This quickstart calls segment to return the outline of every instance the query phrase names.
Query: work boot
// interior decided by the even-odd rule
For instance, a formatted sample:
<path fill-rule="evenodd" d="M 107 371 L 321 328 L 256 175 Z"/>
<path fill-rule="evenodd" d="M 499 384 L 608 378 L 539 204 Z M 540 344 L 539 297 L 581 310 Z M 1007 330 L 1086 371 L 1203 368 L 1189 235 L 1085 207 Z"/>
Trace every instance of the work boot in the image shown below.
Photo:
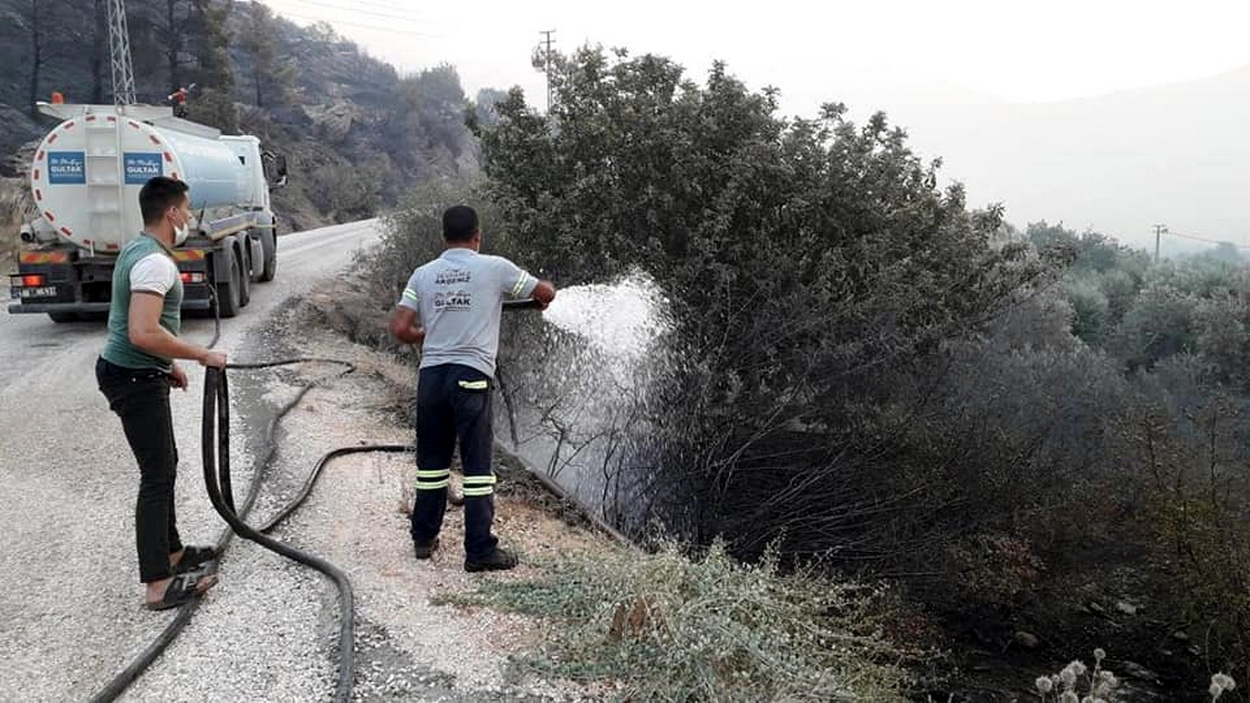
<path fill-rule="evenodd" d="M 430 559 L 432 555 L 439 547 L 439 539 L 436 537 L 428 540 L 414 540 L 414 554 L 417 560 L 422 560 Z"/>
<path fill-rule="evenodd" d="M 497 571 L 513 569 L 518 563 L 517 556 L 512 551 L 497 547 L 485 557 L 475 558 L 466 557 L 464 568 L 468 572 Z"/>

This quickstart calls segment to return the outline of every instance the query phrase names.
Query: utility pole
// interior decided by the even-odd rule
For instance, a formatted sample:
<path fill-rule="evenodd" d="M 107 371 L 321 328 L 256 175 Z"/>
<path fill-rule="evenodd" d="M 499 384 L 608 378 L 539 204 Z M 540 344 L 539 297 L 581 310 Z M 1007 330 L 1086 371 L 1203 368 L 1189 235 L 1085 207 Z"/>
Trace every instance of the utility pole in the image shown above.
<path fill-rule="evenodd" d="M 1160 224 L 1154 224 L 1154 230 L 1156 239 L 1155 254 L 1154 259 L 1156 264 L 1158 264 L 1160 260 L 1160 247 L 1162 234 L 1168 233 L 1168 229 L 1166 225 Z"/>
<path fill-rule="evenodd" d="M 546 37 L 541 45 L 545 45 L 544 54 L 544 68 L 546 77 L 547 99 L 547 112 L 550 112 L 552 103 L 551 80 L 551 66 L 552 46 L 554 42 L 552 36 L 556 30 L 546 30 L 538 32 Z"/>
<path fill-rule="evenodd" d="M 108 20 L 110 40 L 112 76 L 115 105 L 122 106 L 136 104 L 135 86 L 124 0 L 108 0 Z"/>

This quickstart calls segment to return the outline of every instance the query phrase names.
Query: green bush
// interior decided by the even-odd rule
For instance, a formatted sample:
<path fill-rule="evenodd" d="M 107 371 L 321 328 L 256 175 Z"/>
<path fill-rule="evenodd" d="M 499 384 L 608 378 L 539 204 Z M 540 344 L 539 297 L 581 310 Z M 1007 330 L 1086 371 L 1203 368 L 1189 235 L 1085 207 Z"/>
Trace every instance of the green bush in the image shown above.
<path fill-rule="evenodd" d="M 784 575 L 771 557 L 752 567 L 736 563 L 717 543 L 700 560 L 687 559 L 670 543 L 652 555 L 619 549 L 607 554 L 567 556 L 547 565 L 545 575 L 535 581 L 488 581 L 477 593 L 456 599 L 460 604 L 496 606 L 549 619 L 551 634 L 539 650 L 517 658 L 520 671 L 584 682 L 603 682 L 613 688 L 619 701 L 901 701 L 908 679 L 899 664 L 905 655 L 880 636 L 881 624 L 873 591 L 829 581 L 807 572 Z"/>
<path fill-rule="evenodd" d="M 927 163 L 909 149 L 905 132 L 877 113 L 861 126 L 848 121 L 844 105 L 827 104 L 815 119 L 782 119 L 773 91 L 751 92 L 718 63 L 700 85 L 683 77 L 683 68 L 662 57 L 587 49 L 554 60 L 552 83 L 557 98 L 549 114 L 537 114 L 517 91 L 499 105 L 500 125 L 483 133 L 483 160 L 489 193 L 527 260 L 547 266 L 557 284 L 606 281 L 639 267 L 649 275 L 668 304 L 672 325 L 661 345 L 675 360 L 649 408 L 656 458 L 631 467 L 623 482 L 640 488 L 633 510 L 618 510 L 636 531 L 654 514 L 680 539 L 703 545 L 723 536 L 736 556 L 753 560 L 774 539 L 789 556 L 836 553 L 851 564 L 900 555 L 897 532 L 931 535 L 933 506 L 921 500 L 933 489 L 916 481 L 918 462 L 893 450 L 911 417 L 927 412 L 943 344 L 971 333 L 1012 304 L 1023 289 L 1054 274 L 1053 261 L 1020 242 L 989 246 L 1002 221 L 1000 208 L 970 209 L 960 186 L 937 188 L 939 163 Z"/>
<path fill-rule="evenodd" d="M 1250 431 L 1245 430 L 1248 276 L 1225 261 L 1158 265 L 1102 236 L 1037 225 L 1023 238 L 1003 240 L 999 209 L 970 210 L 959 187 L 937 190 L 937 164 L 923 164 L 881 115 L 857 127 L 833 104 L 814 120 L 781 120 L 772 92 L 750 93 L 719 65 L 697 86 L 665 58 L 585 51 L 555 61 L 555 108 L 540 115 L 515 91 L 499 107 L 499 124 L 482 133 L 485 183 L 445 182 L 426 186 L 391 219 L 372 274 L 389 309 L 410 270 L 439 252 L 438 215 L 453 202 L 470 202 L 482 210 L 487 249 L 548 272 L 558 285 L 606 281 L 639 267 L 657 284 L 673 323 L 647 361 L 655 392 L 641 407 L 651 451 L 624 463 L 625 501 L 604 508 L 620 528 L 639 535 L 655 520 L 675 538 L 700 547 L 724 539 L 728 553 L 753 563 L 773 544 L 788 564 L 809 561 L 898 578 L 912 597 L 956 623 L 990 613 L 1065 627 L 1067 575 L 1114 594 L 1120 569 L 1142 576 L 1161 620 L 1244 627 L 1244 560 L 1250 535 L 1236 527 L 1250 496 Z M 577 678 L 614 678 L 637 699 L 725 698 L 723 670 L 749 671 L 741 698 L 786 697 L 774 661 L 740 654 L 729 637 L 779 639 L 773 618 L 755 620 L 692 584 L 701 577 L 660 561 L 648 567 L 675 583 L 652 594 L 652 572 L 624 561 L 590 564 L 561 563 L 549 581 L 486 594 L 558 618 L 568 607 L 574 630 L 526 664 Z M 682 619 L 688 611 L 723 627 L 707 635 L 733 664 L 700 663 L 701 626 Z M 1221 630 L 1205 652 L 1213 661 L 1234 662 L 1246 646 Z M 507 347 L 546 348 L 549 337 L 517 335 Z M 1219 510 L 1197 511 L 1209 485 L 1219 489 Z M 1238 392 L 1229 412 L 1211 413 L 1214 398 Z M 663 627 L 612 628 L 613 617 Z M 789 614 L 807 607 L 781 598 Z"/>
<path fill-rule="evenodd" d="M 461 177 L 426 181 L 416 188 L 384 219 L 379 244 L 364 255 L 368 266 L 366 274 L 380 289 L 393 292 L 395 296 L 386 303 L 394 304 L 413 270 L 439 256 L 444 249 L 441 226 L 443 212 L 452 205 L 467 204 L 477 209 L 483 230 L 484 252 L 498 251 L 500 240 L 495 236 L 493 209 L 479 194 L 479 183 Z"/>

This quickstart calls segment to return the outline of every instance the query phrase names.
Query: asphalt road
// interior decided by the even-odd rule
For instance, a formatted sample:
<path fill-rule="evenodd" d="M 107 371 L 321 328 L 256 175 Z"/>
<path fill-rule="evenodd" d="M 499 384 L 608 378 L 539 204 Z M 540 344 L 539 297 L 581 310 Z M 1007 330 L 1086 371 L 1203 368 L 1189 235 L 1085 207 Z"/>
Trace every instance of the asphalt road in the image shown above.
<path fill-rule="evenodd" d="M 12 315 L 0 309 L 0 701 L 85 700 L 99 689 L 166 624 L 171 615 L 143 611 L 134 550 L 133 513 L 138 474 L 118 421 L 95 386 L 94 363 L 103 342 L 104 323 L 55 324 L 44 315 Z M 214 593 L 201 611 L 216 610 L 210 625 L 191 622 L 201 642 L 217 642 L 227 630 L 245 638 L 250 627 L 289 638 L 272 656 L 231 664 L 251 695 L 270 700 L 299 699 L 312 680 L 330 685 L 334 675 L 324 657 L 315 655 L 323 640 L 317 628 L 294 622 L 303 618 L 315 623 L 323 605 L 305 593 L 317 585 L 311 575 L 274 581 L 246 576 L 247 562 L 277 562 L 249 544 L 232 583 L 228 559 L 217 590 L 232 584 L 232 599 Z M 236 318 L 223 321 L 221 347 L 236 361 L 265 358 L 264 349 L 249 348 L 244 340 L 284 302 L 351 263 L 354 252 L 376 240 L 375 220 L 282 236 L 276 280 L 253 285 L 251 304 Z M 173 413 L 182 462 L 179 475 L 177 513 L 185 542 L 211 544 L 223 527 L 204 494 L 198 455 L 202 372 L 191 363 L 191 391 L 173 393 Z M 198 695 L 181 687 L 207 665 L 201 658 L 171 655 L 161 660 L 126 697 L 130 699 L 194 700 Z M 213 335 L 212 319 L 186 319 L 182 335 L 205 342 Z M 256 608 L 237 605 L 258 599 L 272 602 L 267 608 L 283 613 L 277 624 L 255 621 Z M 235 448 L 234 467 L 250 466 L 245 446 Z M 235 421 L 246 428 L 264 424 L 244 412 Z M 246 486 L 246 475 L 236 477 L 236 486 Z M 212 658 L 212 647 L 195 656 Z"/>

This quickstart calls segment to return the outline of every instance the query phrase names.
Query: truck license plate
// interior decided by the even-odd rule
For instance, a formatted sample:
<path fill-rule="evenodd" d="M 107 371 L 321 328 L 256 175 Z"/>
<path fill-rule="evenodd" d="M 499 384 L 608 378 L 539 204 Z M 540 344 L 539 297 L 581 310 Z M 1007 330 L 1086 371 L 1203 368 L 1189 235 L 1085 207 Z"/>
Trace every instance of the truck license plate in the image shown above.
<path fill-rule="evenodd" d="M 22 298 L 41 297 L 52 297 L 57 295 L 57 288 L 53 286 L 53 287 L 22 288 L 20 292 Z"/>

